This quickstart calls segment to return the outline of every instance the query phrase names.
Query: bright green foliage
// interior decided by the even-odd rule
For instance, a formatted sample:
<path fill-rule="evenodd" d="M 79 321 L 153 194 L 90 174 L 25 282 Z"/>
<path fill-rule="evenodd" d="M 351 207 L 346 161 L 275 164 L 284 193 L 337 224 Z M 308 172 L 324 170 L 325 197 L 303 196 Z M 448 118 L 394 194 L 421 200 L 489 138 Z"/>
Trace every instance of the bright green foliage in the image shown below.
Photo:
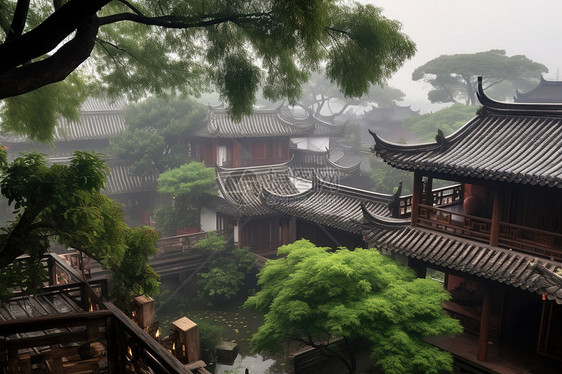
<path fill-rule="evenodd" d="M 152 97 L 139 104 L 129 106 L 125 112 L 125 118 L 128 128 L 117 139 L 112 139 L 110 151 L 121 159 L 127 159 L 132 161 L 131 172 L 136 175 L 148 174 L 156 170 L 160 172 L 177 167 L 188 162 L 187 152 L 185 140 L 190 131 L 202 122 L 206 114 L 205 107 L 192 100 L 172 99 L 168 100 L 160 98 Z"/>
<path fill-rule="evenodd" d="M 435 137 L 439 128 L 446 136 L 450 135 L 464 125 L 476 115 L 477 107 L 464 105 L 457 103 L 449 107 L 445 108 L 433 113 L 425 114 L 421 116 L 406 118 L 403 122 L 405 128 L 407 128 L 424 142 L 435 142 Z"/>
<path fill-rule="evenodd" d="M 34 153 L 18 158 L 11 163 L 3 163 L 1 168 L 2 176 L 0 183 L 1 192 L 13 207 L 15 219 L 0 233 L 0 295 L 7 298 L 14 288 L 31 294 L 42 286 L 42 281 L 47 276 L 40 262 L 42 255 L 49 250 L 53 240 L 79 250 L 101 263 L 104 268 L 116 270 L 127 267 L 125 261 L 131 256 L 138 256 L 138 247 L 139 239 L 132 240 L 133 232 L 123 221 L 123 212 L 115 202 L 100 193 L 100 189 L 104 186 L 107 169 L 98 156 L 82 152 L 76 152 L 69 165 L 55 165 L 47 166 L 43 155 Z M 152 293 L 157 276 L 152 273 L 147 276 L 128 280 L 127 286 L 134 292 L 138 290 Z M 28 259 L 15 261 L 17 257 L 24 254 L 30 255 Z M 121 281 L 116 281 L 114 287 L 122 287 Z M 142 233 L 149 236 L 149 230 Z"/>
<path fill-rule="evenodd" d="M 425 343 L 423 337 L 459 333 L 462 329 L 457 321 L 446 315 L 442 309 L 442 302 L 451 298 L 439 282 L 417 278 L 412 270 L 373 249 L 339 250 L 330 253 L 328 248 L 320 248 L 305 240 L 301 240 L 280 248 L 278 254 L 285 257 L 267 262 L 259 276 L 260 291 L 246 301 L 245 306 L 263 311 L 265 315 L 265 323 L 252 338 L 253 350 L 279 351 L 287 340 L 297 341 L 323 349 L 327 354 L 331 353 L 345 362 L 351 374 L 355 369 L 352 352 L 331 352 L 322 342 L 332 338 L 341 337 L 348 341 L 362 340 L 369 344 L 376 363 L 387 374 L 417 373 L 422 374 L 432 373 L 436 374 L 452 370 L 452 359 L 451 355 Z"/>
<path fill-rule="evenodd" d="M 197 274 L 200 278 L 198 283 L 202 288 L 200 295 L 211 304 L 223 303 L 234 297 L 245 284 L 254 269 L 256 258 L 248 248 L 231 248 L 223 237 L 214 233 L 210 233 L 208 237 L 196 244 L 196 248 L 202 249 L 214 256 L 210 262 L 208 272 Z"/>
<path fill-rule="evenodd" d="M 112 279 L 114 284 L 111 297 L 115 304 L 123 309 L 127 309 L 132 299 L 139 295 L 154 295 L 158 293 L 159 289 L 159 277 L 148 264 L 148 260 L 149 256 L 154 255 L 157 251 L 155 246 L 158 239 L 158 233 L 149 227 L 146 226 L 127 230 L 126 239 L 127 250 L 124 255 L 122 261 L 111 270 L 113 270 Z"/>
<path fill-rule="evenodd" d="M 184 198 L 193 202 L 206 195 L 213 195 L 215 192 L 215 178 L 214 169 L 205 167 L 204 163 L 200 162 L 192 162 L 173 169 L 169 170 L 161 174 L 158 179 L 158 185 L 157 190 L 161 193 L 177 199 Z"/>
<path fill-rule="evenodd" d="M 379 9 L 373 6 L 333 0 L 288 1 L 234 0 L 209 1 L 189 0 L 137 0 L 121 2 L 106 0 L 67 0 L 62 8 L 59 1 L 38 0 L 31 2 L 27 17 L 22 17 L 25 27 L 11 36 L 11 42 L 0 41 L 0 50 L 3 60 L 0 66 L 0 98 L 26 94 L 48 84 L 64 79 L 74 70 L 87 79 L 89 92 L 124 95 L 134 100 L 153 95 L 196 95 L 209 88 L 218 91 L 235 118 L 250 112 L 259 88 L 269 100 L 287 99 L 289 103 L 295 104 L 310 73 L 325 65 L 327 78 L 339 86 L 346 97 L 361 96 L 367 92 L 371 84 L 383 82 L 416 52 L 414 43 L 402 33 L 400 23 L 383 18 Z M 0 0 L 0 38 L 6 39 L 15 13 L 15 0 Z M 50 14 L 57 20 L 51 23 L 42 23 Z M 36 128 L 29 135 L 37 138 Z M 64 48 L 55 49 L 59 42 Z M 84 32 L 73 34 L 77 28 Z"/>
<path fill-rule="evenodd" d="M 513 97 L 516 89 L 527 91 L 536 86 L 542 74 L 549 71 L 544 65 L 533 61 L 522 55 L 507 56 L 505 50 L 490 50 L 490 51 L 468 54 L 444 55 L 436 58 L 417 68 L 412 75 L 413 80 L 423 79 L 431 84 L 434 89 L 427 94 L 431 102 L 456 102 L 464 99 L 467 105 L 477 105 L 476 98 L 477 77 L 482 76 L 485 89 L 489 95 L 503 99 Z"/>
<path fill-rule="evenodd" d="M 154 213 L 159 231 L 164 235 L 176 235 L 177 229 L 193 226 L 198 223 L 198 209 L 202 197 L 216 194 L 216 186 L 214 169 L 205 167 L 204 163 L 200 162 L 192 162 L 170 170 L 163 173 L 159 176 L 157 189 L 161 194 L 169 196 L 171 200 L 161 205 L 155 209 Z"/>

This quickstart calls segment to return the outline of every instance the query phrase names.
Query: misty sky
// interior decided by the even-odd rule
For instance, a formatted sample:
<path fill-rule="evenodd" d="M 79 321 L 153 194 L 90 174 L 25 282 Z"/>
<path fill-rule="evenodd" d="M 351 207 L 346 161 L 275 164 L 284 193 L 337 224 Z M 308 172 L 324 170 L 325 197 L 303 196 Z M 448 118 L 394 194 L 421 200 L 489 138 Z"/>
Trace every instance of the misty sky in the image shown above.
<path fill-rule="evenodd" d="M 363 3 L 369 3 L 384 9 L 383 13 L 387 18 L 396 19 L 402 23 L 404 32 L 413 39 L 417 46 L 416 56 L 405 64 L 388 84 L 400 89 L 406 93 L 405 104 L 411 104 L 413 109 L 422 109 L 422 112 L 432 109 L 427 98 L 427 90 L 422 83 L 411 81 L 411 74 L 415 68 L 436 57 L 445 54 L 468 53 L 486 51 L 492 49 L 505 49 L 508 55 L 523 54 L 534 61 L 542 63 L 548 67 L 549 71 L 544 77 L 551 80 L 562 79 L 562 1 L 557 0 L 379 0 L 362 0 Z"/>

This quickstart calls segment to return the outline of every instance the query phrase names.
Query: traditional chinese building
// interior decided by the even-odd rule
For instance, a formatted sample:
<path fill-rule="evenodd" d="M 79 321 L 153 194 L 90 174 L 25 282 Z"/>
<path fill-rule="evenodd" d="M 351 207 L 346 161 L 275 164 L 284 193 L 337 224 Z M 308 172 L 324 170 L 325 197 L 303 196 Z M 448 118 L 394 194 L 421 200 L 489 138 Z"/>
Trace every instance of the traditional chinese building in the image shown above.
<path fill-rule="evenodd" d="M 514 99 L 515 102 L 526 103 L 562 103 L 562 81 L 550 81 L 545 79 L 541 76 L 540 82 L 536 87 L 531 90 L 527 92 L 523 93 L 517 90 Z"/>
<path fill-rule="evenodd" d="M 68 163 L 71 157 L 75 151 L 83 151 L 92 152 L 108 155 L 108 149 L 111 139 L 120 135 L 126 128 L 123 112 L 126 103 L 122 100 L 108 100 L 89 98 L 82 105 L 79 118 L 74 122 L 61 117 L 55 125 L 52 144 L 48 144 L 30 141 L 27 137 L 10 134 L 1 134 L 0 143 L 7 148 L 9 160 L 13 160 L 22 153 L 39 152 L 46 155 L 49 163 Z M 107 178 L 106 186 L 103 193 L 122 204 L 128 224 L 136 226 L 144 224 L 149 225 L 150 221 L 149 211 L 157 204 L 156 184 L 157 174 L 153 173 L 145 176 L 135 176 L 130 171 L 130 162 L 110 157 L 104 156 L 104 160 L 110 171 Z"/>
<path fill-rule="evenodd" d="M 331 137 L 342 136 L 345 132 L 345 125 L 332 125 L 309 115 L 302 117 L 294 116 L 280 108 L 269 110 L 255 109 L 253 114 L 244 116 L 240 121 L 234 121 L 225 109 L 210 108 L 208 118 L 205 126 L 192 134 L 191 155 L 195 160 L 204 162 L 209 167 L 220 166 L 232 168 L 278 164 L 286 162 L 291 158 L 291 148 L 325 152 L 329 147 Z"/>
<path fill-rule="evenodd" d="M 374 134 L 374 153 L 393 167 L 414 172 L 414 187 L 411 201 L 400 202 L 402 213 L 411 212 L 411 219 L 393 220 L 366 211 L 366 239 L 371 246 L 403 259 L 422 276 L 440 274 L 445 288 L 451 292 L 452 299 L 444 304 L 444 309 L 463 324 L 466 332 L 460 336 L 433 338 L 431 343 L 454 354 L 458 373 L 561 373 L 562 361 L 562 233 L 562 104 L 527 104 L 498 102 L 486 97 L 479 79 L 478 96 L 482 106 L 474 118 L 455 133 L 430 144 L 406 145 L 391 143 Z M 460 183 L 461 189 L 446 199 L 431 189 L 435 178 Z"/>

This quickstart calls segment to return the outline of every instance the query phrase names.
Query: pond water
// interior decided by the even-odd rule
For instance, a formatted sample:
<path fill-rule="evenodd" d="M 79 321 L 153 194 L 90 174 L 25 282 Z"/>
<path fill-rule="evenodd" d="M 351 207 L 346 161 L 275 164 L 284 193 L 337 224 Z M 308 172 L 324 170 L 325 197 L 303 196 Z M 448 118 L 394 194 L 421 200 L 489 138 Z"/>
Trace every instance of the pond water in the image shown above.
<path fill-rule="evenodd" d="M 263 323 L 263 315 L 257 311 L 240 308 L 244 300 L 239 300 L 219 308 L 211 308 L 203 306 L 197 302 L 195 297 L 178 294 L 169 300 L 156 317 L 162 329 L 162 333 L 166 335 L 170 333 L 169 327 L 172 322 L 182 317 L 186 317 L 200 323 L 204 321 L 223 328 L 222 340 L 238 343 L 239 353 L 232 364 L 217 364 L 214 373 L 219 374 L 244 374 L 247 368 L 250 374 L 284 374 L 288 373 L 286 357 L 282 355 L 274 357 L 251 353 L 251 337 Z"/>

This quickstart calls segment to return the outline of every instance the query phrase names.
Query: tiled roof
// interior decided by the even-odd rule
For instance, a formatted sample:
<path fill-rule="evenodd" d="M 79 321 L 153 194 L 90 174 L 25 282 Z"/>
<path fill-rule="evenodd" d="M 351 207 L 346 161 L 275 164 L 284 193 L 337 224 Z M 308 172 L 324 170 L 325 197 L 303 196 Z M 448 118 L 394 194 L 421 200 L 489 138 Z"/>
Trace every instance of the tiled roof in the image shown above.
<path fill-rule="evenodd" d="M 235 168 L 217 168 L 217 181 L 219 186 L 219 190 L 226 205 L 220 204 L 216 201 L 213 202 L 215 208 L 219 211 L 226 214 L 238 216 L 254 216 L 271 214 L 274 212 L 263 204 L 260 198 L 263 189 L 265 188 L 281 195 L 292 195 L 299 192 L 291 180 L 291 172 L 287 163 L 283 164 L 255 167 Z"/>
<path fill-rule="evenodd" d="M 522 93 L 517 90 L 514 99 L 515 102 L 528 103 L 562 103 L 562 81 L 551 81 L 545 80 L 541 75 L 541 79 L 537 87 L 528 92 Z"/>
<path fill-rule="evenodd" d="M 368 244 L 381 250 L 385 250 L 404 255 L 427 263 L 473 275 L 539 294 L 545 294 L 549 300 L 555 300 L 558 304 L 562 304 L 562 277 L 555 272 L 562 264 L 537 258 L 518 252 L 491 246 L 421 228 L 401 225 L 397 220 L 391 220 L 378 217 L 379 224 L 370 221 L 370 228 L 364 232 Z"/>
<path fill-rule="evenodd" d="M 121 112 L 109 112 L 105 113 L 83 113 L 78 121 L 69 121 L 63 118 L 59 120 L 54 133 L 54 141 L 90 140 L 93 139 L 107 139 L 115 137 L 122 133 L 126 128 L 124 117 Z"/>
<path fill-rule="evenodd" d="M 311 222 L 353 233 L 360 234 L 362 230 L 363 209 L 367 209 L 372 214 L 387 216 L 391 215 L 388 205 L 394 195 L 381 194 L 369 191 L 361 190 L 316 179 L 311 190 L 289 196 L 277 194 L 266 188 L 263 194 L 262 199 L 267 206 L 273 210 Z"/>
<path fill-rule="evenodd" d="M 120 135 L 126 128 L 123 112 L 123 109 L 126 104 L 123 100 L 108 100 L 93 98 L 88 98 L 82 106 L 80 118 L 76 121 L 70 121 L 64 118 L 60 118 L 57 123 L 54 130 L 53 139 L 55 142 L 79 140 L 107 139 Z M 10 134 L 5 134 L 1 136 L 1 141 L 7 144 L 31 142 L 26 136 Z"/>
<path fill-rule="evenodd" d="M 314 131 L 313 135 L 317 136 L 344 137 L 346 132 L 347 127 L 346 123 L 338 124 L 333 124 L 323 120 L 317 117 L 313 116 L 312 120 L 314 124 Z"/>
<path fill-rule="evenodd" d="M 352 177 L 360 174 L 360 160 L 349 165 L 341 165 L 330 160 L 330 152 L 321 152 L 299 149 L 291 149 L 292 157 L 289 164 L 295 176 L 311 180 L 317 176 L 325 180 L 335 181 Z"/>
<path fill-rule="evenodd" d="M 279 110 L 262 110 L 256 109 L 252 115 L 247 115 L 243 116 L 240 122 L 234 121 L 225 109 L 217 109 L 213 108 L 210 110 L 206 128 L 201 129 L 193 134 L 202 137 L 225 138 L 240 138 L 263 137 L 279 137 L 306 136 L 314 131 L 314 123 L 307 121 L 299 121 L 291 122 L 282 118 Z"/>
<path fill-rule="evenodd" d="M 115 195 L 139 192 L 155 191 L 156 189 L 158 174 L 157 172 L 147 175 L 141 176 L 135 176 L 130 171 L 130 163 L 126 161 L 122 161 L 114 159 L 107 159 L 105 160 L 107 167 L 111 170 L 107 176 L 106 187 L 101 191 L 108 196 Z M 51 157 L 46 161 L 50 164 L 69 164 L 73 157 Z"/>
<path fill-rule="evenodd" d="M 202 137 L 225 138 L 281 137 L 326 136 L 344 136 L 346 129 L 346 124 L 332 124 L 308 114 L 301 118 L 282 108 L 270 109 L 255 109 L 251 115 L 244 115 L 240 121 L 233 120 L 226 109 L 210 108 L 207 122 L 207 126 L 194 132 L 193 135 Z"/>
<path fill-rule="evenodd" d="M 472 178 L 492 180 L 502 182 L 535 184 L 562 187 L 562 120 L 562 104 L 532 104 L 504 103 L 493 101 L 484 94 L 480 79 L 478 96 L 483 106 L 477 115 L 459 130 L 440 142 L 414 145 L 402 145 L 388 142 L 373 134 L 375 141 L 374 152 L 394 167 L 411 171 L 418 170 L 459 178 Z"/>
<path fill-rule="evenodd" d="M 149 175 L 137 176 L 133 175 L 130 171 L 130 164 L 126 162 L 108 162 L 108 167 L 110 168 L 110 172 L 107 178 L 106 186 L 103 192 L 109 196 L 123 194 L 139 192 L 156 191 L 158 174 L 155 172 Z"/>

